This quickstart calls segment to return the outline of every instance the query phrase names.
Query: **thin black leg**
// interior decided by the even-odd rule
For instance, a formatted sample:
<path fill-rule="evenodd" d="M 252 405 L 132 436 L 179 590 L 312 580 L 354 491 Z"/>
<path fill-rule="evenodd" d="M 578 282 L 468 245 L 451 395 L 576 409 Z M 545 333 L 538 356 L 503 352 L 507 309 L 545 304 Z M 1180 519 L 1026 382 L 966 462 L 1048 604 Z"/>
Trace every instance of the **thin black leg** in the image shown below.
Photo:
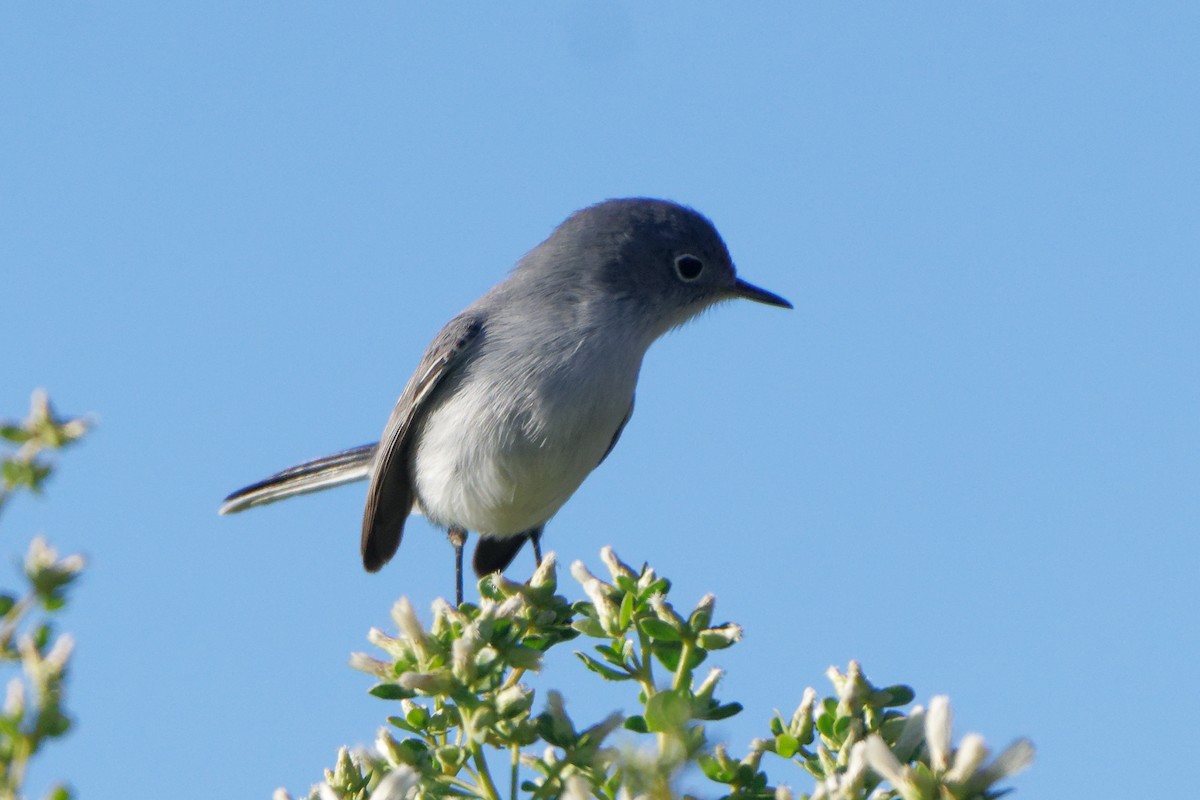
<path fill-rule="evenodd" d="M 540 567 L 542 562 L 542 555 L 540 545 L 540 540 L 542 533 L 542 529 L 538 528 L 529 534 L 529 539 L 532 545 L 533 552 L 535 557 L 536 567 Z"/>
<path fill-rule="evenodd" d="M 463 550 L 467 537 L 467 530 L 457 527 L 451 527 L 448 532 L 448 537 L 455 550 L 455 572 L 456 594 L 456 606 L 463 604 Z"/>

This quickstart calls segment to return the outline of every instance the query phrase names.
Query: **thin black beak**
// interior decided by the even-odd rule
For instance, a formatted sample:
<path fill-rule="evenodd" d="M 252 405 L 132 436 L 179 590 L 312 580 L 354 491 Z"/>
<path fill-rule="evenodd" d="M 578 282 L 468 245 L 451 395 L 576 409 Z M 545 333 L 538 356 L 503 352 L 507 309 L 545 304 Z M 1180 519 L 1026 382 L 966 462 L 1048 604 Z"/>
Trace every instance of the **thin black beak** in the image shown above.
<path fill-rule="evenodd" d="M 790 309 L 794 308 L 792 304 L 782 297 L 753 285 L 741 279 L 736 279 L 732 292 L 735 297 L 742 298 L 765 304 Z"/>

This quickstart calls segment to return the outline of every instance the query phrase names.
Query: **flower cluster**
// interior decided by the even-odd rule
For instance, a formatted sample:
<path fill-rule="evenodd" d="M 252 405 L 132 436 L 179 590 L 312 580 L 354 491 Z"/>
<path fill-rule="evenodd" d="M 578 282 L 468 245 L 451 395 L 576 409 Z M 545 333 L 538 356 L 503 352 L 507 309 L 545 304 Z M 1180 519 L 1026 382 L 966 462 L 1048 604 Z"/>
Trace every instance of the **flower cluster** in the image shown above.
<path fill-rule="evenodd" d="M 723 797 L 739 800 L 792 800 L 794 791 L 769 777 L 763 762 L 770 756 L 798 766 L 818 781 L 806 800 L 988 800 L 998 795 L 996 785 L 1031 762 L 1032 746 L 1022 739 L 989 763 L 982 739 L 973 733 L 951 749 L 949 701 L 935 696 L 927 711 L 918 706 L 904 712 L 915 696 L 906 685 L 874 687 L 854 661 L 845 672 L 829 668 L 835 695 L 821 699 L 810 687 L 789 719 L 776 714 L 767 737 L 754 740 L 744 757 L 733 757 L 726 745 L 708 742 L 706 724 L 741 712 L 741 705 L 715 698 L 721 670 L 696 673 L 710 653 L 738 643 L 742 629 L 733 623 L 713 624 L 715 598 L 706 595 L 685 615 L 668 602 L 670 583 L 647 566 L 634 571 L 607 548 L 600 553 L 610 577 L 604 581 L 576 561 L 571 570 L 588 600 L 571 603 L 557 594 L 554 556 L 549 555 L 527 586 L 491 576 L 480 583 L 480 605 L 435 603 L 432 626 L 425 630 L 406 599 L 393 609 L 398 636 L 372 630 L 368 638 L 388 656 L 384 660 L 357 653 L 351 662 L 380 681 L 371 693 L 400 705 L 370 751 L 341 750 L 335 767 L 309 795 L 312 800 L 394 800 L 467 796 L 494 799 L 509 797 L 633 800 L 680 797 L 679 776 L 693 763 Z M 527 671 L 540 668 L 545 650 L 581 635 L 593 641 L 590 652 L 575 652 L 586 668 L 604 680 L 636 689 L 637 712 L 624 716 L 616 712 L 589 726 L 574 723 L 559 692 L 547 691 L 540 713 L 533 689 L 520 681 Z M 505 792 L 493 766 L 505 756 L 509 768 Z M 281 789 L 276 800 L 290 800 Z"/>

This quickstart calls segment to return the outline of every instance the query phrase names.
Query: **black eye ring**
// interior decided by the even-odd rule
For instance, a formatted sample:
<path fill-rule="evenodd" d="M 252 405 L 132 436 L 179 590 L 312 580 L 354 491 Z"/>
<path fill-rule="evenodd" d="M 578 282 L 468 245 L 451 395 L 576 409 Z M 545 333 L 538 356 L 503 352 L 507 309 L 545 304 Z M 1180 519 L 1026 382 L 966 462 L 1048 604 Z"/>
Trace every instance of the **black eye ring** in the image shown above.
<path fill-rule="evenodd" d="M 692 282 L 699 278 L 704 269 L 704 262 L 700 259 L 690 254 L 684 254 L 677 257 L 674 262 L 675 270 L 679 278 L 686 282 Z"/>

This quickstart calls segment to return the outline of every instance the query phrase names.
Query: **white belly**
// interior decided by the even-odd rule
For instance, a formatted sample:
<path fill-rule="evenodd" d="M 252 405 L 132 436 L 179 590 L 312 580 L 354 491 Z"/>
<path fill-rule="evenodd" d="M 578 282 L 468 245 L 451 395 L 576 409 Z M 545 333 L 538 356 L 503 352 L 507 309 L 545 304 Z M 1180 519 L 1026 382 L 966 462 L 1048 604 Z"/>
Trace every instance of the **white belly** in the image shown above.
<path fill-rule="evenodd" d="M 588 380 L 586 385 L 531 385 L 525 393 L 505 403 L 496 400 L 512 393 L 482 380 L 465 379 L 432 408 L 417 434 L 411 465 L 418 506 L 431 521 L 444 527 L 458 526 L 477 533 L 498 536 L 512 535 L 537 527 L 551 518 L 599 463 L 629 409 L 640 363 L 633 363 L 605 386 Z"/>

